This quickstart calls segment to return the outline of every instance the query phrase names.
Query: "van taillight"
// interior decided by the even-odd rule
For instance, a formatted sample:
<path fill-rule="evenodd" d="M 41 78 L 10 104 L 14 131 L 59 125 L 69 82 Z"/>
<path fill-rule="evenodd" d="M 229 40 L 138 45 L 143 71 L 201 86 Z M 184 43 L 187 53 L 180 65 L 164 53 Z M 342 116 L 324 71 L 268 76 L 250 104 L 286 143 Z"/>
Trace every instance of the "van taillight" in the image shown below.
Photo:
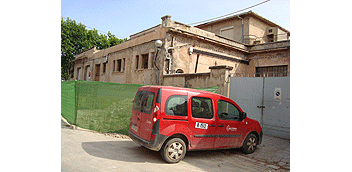
<path fill-rule="evenodd" d="M 154 123 L 158 120 L 156 119 L 159 119 L 160 108 L 160 104 L 159 103 L 155 103 L 153 110 L 153 121 Z"/>

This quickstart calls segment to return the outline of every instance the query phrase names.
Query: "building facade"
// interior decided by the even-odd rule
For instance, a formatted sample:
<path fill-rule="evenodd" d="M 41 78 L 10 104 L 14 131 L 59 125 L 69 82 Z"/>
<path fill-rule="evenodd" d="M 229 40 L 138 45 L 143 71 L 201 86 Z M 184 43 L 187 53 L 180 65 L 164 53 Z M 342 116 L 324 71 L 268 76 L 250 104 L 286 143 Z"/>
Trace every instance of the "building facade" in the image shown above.
<path fill-rule="evenodd" d="M 289 40 L 290 32 L 283 28 L 251 11 L 223 19 L 202 24 L 194 27 L 175 21 L 171 20 L 171 16 L 165 16 L 161 18 L 162 20 L 161 24 L 134 34 L 125 42 L 103 50 L 99 50 L 94 47 L 81 53 L 76 55 L 74 69 L 74 79 L 107 82 L 133 84 L 158 85 L 173 85 L 189 87 L 194 87 L 205 86 L 200 80 L 198 84 L 188 85 L 177 85 L 177 78 L 184 76 L 189 78 L 209 75 L 220 69 L 218 66 L 223 66 L 231 76 L 248 76 L 252 77 L 261 76 L 289 76 L 290 66 L 290 42 Z M 157 47 L 155 42 L 160 39 L 162 43 L 161 47 Z"/>

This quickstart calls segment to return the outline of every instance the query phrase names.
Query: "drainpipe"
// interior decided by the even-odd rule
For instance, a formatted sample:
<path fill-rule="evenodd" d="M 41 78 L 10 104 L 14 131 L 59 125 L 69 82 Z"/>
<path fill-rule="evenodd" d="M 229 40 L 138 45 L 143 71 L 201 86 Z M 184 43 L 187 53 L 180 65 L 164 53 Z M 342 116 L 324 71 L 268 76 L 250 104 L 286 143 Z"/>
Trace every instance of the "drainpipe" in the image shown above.
<path fill-rule="evenodd" d="M 242 20 L 242 26 L 241 24 L 242 30 L 242 34 L 240 42 L 243 42 L 241 43 L 245 42 L 243 41 L 244 27 L 243 18 L 242 18 L 239 16 L 237 16 L 238 18 Z"/>
<path fill-rule="evenodd" d="M 171 50 L 169 49 L 174 50 L 174 38 L 175 38 L 173 35 L 172 40 L 172 47 L 164 48 L 166 49 L 166 53 L 169 53 L 168 49 L 169 50 Z M 170 56 L 166 55 L 166 59 L 170 60 L 169 61 L 168 64 L 169 62 L 168 67 L 169 65 L 168 73 L 169 75 L 171 68 L 171 60 Z"/>
<path fill-rule="evenodd" d="M 154 58 L 154 64 L 157 69 L 157 80 L 156 82 L 158 82 L 155 84 L 159 85 L 159 78 L 160 70 L 157 65 L 156 61 L 158 54 L 158 52 L 162 49 L 160 49 L 162 45 L 163 44 L 161 40 L 156 40 L 155 43 L 156 50 L 157 48 L 156 54 Z"/>

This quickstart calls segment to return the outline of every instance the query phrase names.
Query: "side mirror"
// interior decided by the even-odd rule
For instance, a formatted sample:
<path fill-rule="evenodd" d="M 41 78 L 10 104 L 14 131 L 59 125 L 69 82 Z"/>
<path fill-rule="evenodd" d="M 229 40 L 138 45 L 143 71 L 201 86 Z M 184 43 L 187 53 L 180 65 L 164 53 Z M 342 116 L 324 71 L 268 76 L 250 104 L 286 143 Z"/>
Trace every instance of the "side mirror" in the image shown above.
<path fill-rule="evenodd" d="M 244 111 L 241 115 L 241 120 L 245 119 L 247 117 L 247 113 L 245 112 Z"/>

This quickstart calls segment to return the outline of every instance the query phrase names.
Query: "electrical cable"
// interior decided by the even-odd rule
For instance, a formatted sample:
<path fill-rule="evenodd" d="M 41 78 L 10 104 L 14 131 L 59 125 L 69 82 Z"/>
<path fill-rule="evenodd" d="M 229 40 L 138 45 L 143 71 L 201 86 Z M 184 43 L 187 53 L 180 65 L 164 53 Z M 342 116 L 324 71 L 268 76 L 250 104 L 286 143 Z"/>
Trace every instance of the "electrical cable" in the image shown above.
<path fill-rule="evenodd" d="M 264 1 L 260 3 L 256 4 L 241 10 L 228 14 L 218 17 L 217 17 L 210 19 L 202 21 L 189 24 L 187 25 L 192 25 L 201 23 L 217 19 L 222 18 L 227 16 L 232 15 L 239 12 L 252 8 L 265 3 L 271 0 L 267 0 L 265 1 Z"/>

